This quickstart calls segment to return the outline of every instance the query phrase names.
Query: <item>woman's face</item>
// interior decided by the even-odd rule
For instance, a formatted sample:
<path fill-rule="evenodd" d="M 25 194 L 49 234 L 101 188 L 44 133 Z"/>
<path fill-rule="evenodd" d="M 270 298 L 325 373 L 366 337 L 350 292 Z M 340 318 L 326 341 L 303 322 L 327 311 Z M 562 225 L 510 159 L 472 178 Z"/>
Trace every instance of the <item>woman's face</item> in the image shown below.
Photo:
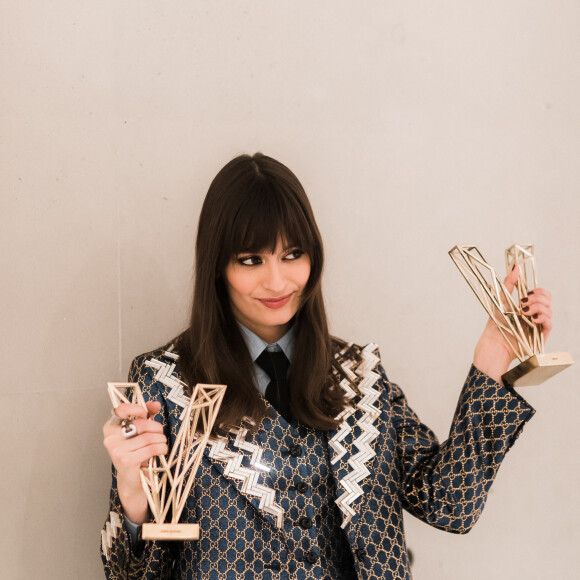
<path fill-rule="evenodd" d="M 286 247 L 279 238 L 273 254 L 269 250 L 257 254 L 241 253 L 231 260 L 225 270 L 225 280 L 233 313 L 237 320 L 268 343 L 276 342 L 286 333 L 289 322 L 299 309 L 302 293 L 310 275 L 310 258 L 297 247 Z"/>

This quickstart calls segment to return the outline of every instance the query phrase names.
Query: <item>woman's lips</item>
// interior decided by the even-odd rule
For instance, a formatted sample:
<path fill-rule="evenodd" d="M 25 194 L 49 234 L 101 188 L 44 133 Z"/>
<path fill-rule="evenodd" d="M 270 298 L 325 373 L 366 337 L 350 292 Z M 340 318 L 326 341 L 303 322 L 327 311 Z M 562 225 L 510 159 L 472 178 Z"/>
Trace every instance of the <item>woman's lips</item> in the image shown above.
<path fill-rule="evenodd" d="M 271 309 L 277 309 L 281 308 L 287 304 L 292 297 L 293 293 L 274 299 L 258 299 L 262 304 Z"/>

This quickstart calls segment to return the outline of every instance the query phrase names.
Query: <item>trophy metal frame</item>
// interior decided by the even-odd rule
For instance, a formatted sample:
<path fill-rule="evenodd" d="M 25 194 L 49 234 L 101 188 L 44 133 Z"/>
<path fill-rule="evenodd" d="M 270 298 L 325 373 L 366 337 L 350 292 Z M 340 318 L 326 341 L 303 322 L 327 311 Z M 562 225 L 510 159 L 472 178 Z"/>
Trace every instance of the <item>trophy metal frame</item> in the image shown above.
<path fill-rule="evenodd" d="M 159 455 L 150 459 L 146 466 L 142 466 L 140 471 L 141 481 L 154 521 L 142 525 L 141 537 L 146 540 L 199 540 L 199 524 L 178 523 L 193 483 L 226 390 L 226 385 L 196 384 L 182 417 L 181 425 L 168 456 Z M 108 392 L 114 409 L 123 403 L 138 404 L 147 410 L 146 404 L 138 383 L 108 383 Z"/>
<path fill-rule="evenodd" d="M 508 291 L 493 269 L 475 246 L 455 246 L 448 252 L 451 258 L 504 338 L 515 356 L 521 362 L 501 376 L 504 383 L 516 386 L 526 386 L 537 385 L 573 364 L 572 356 L 567 352 L 544 353 L 544 343 L 541 327 L 522 311 L 521 302 L 537 285 L 537 274 L 533 244 L 515 244 L 505 250 L 506 267 L 508 274 L 518 264 L 520 271 L 514 289 L 517 295 L 517 301 Z"/>

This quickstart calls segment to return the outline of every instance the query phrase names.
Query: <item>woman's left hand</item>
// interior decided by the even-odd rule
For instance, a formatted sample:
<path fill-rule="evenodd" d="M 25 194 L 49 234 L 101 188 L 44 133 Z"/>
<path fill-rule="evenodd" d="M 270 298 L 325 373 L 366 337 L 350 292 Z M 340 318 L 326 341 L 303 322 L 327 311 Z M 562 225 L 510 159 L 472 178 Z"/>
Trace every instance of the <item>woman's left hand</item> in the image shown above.
<path fill-rule="evenodd" d="M 489 319 L 483 333 L 478 342 L 475 349 L 473 363 L 478 369 L 500 383 L 501 377 L 508 369 L 511 362 L 515 357 L 513 352 L 493 321 Z M 550 293 L 542 288 L 535 288 L 522 301 L 522 305 L 525 315 L 530 317 L 535 323 L 539 324 L 545 342 L 552 328 L 552 322 L 551 297 Z M 512 292 L 519 275 L 519 267 L 518 266 L 505 278 L 504 284 L 508 292 Z"/>

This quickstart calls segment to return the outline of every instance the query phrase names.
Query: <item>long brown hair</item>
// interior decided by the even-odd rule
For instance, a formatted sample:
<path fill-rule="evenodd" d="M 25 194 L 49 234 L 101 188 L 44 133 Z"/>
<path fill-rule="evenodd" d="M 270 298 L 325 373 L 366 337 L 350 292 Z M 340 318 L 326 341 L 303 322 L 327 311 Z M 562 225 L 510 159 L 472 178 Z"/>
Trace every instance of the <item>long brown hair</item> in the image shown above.
<path fill-rule="evenodd" d="M 266 407 L 255 386 L 253 363 L 237 323 L 232 313 L 223 274 L 228 263 L 241 252 L 257 253 L 270 248 L 273 252 L 279 238 L 293 247 L 298 247 L 310 257 L 311 270 L 294 323 L 298 327 L 289 378 L 292 416 L 312 427 L 325 430 L 334 429 L 338 423 L 334 418 L 345 406 L 343 391 L 338 385 L 338 373 L 332 371 L 337 344 L 330 338 L 321 288 L 321 276 L 323 268 L 323 249 L 321 237 L 304 189 L 294 174 L 283 164 L 258 152 L 254 156 L 244 155 L 235 158 L 222 168 L 211 183 L 202 208 L 197 231 L 194 294 L 189 329 L 179 337 L 177 344 L 184 379 L 190 385 L 202 382 L 228 385 L 217 423 L 223 428 L 238 425 L 247 417 L 257 424 L 266 413 Z"/>

